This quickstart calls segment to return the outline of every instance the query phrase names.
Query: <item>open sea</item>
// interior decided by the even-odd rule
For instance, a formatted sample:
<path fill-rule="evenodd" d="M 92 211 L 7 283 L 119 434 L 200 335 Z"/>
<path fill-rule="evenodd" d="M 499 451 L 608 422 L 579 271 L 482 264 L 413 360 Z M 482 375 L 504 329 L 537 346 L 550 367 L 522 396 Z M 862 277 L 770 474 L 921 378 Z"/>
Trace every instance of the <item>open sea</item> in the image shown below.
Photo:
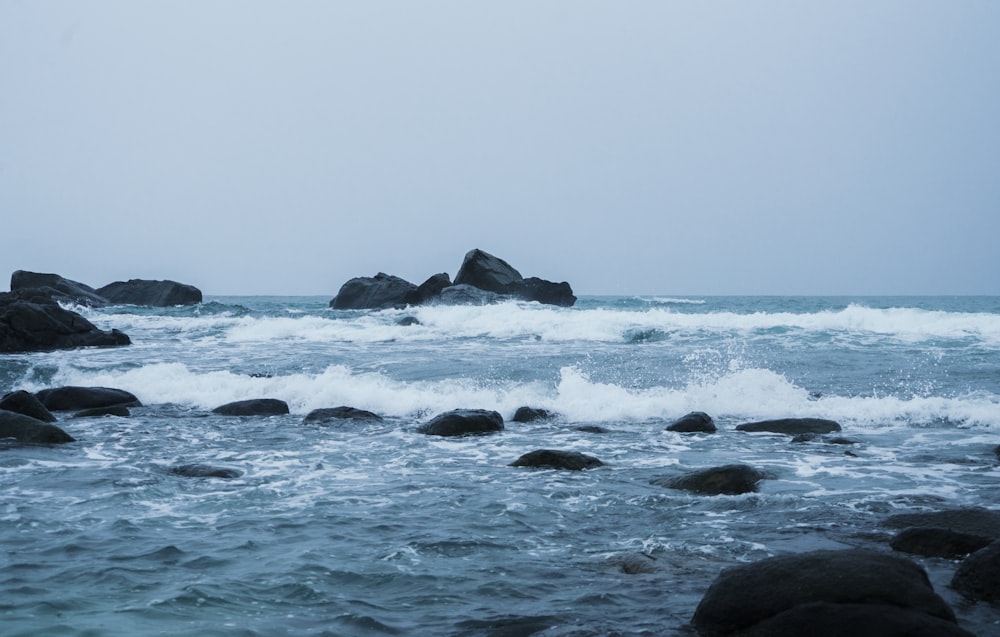
<path fill-rule="evenodd" d="M 572 309 L 513 302 L 490 306 L 432 306 L 374 312 L 330 310 L 328 297 L 209 297 L 198 307 L 76 309 L 102 329 L 118 328 L 131 336 L 133 346 L 0 356 L 0 393 L 68 385 L 115 387 L 135 393 L 143 403 L 129 417 L 73 418 L 61 413 L 59 425 L 78 440 L 58 447 L 0 442 L 0 635 L 13 636 L 368 636 L 389 635 L 504 636 L 690 635 L 688 623 L 701 596 L 722 568 L 771 556 L 817 549 L 856 547 L 890 550 L 883 520 L 891 514 L 957 507 L 1000 507 L 1000 297 L 647 297 L 582 297 Z M 651 484 L 656 479 L 729 463 L 747 463 L 768 473 L 757 494 L 704 497 Z M 916 556 L 965 628 L 983 637 L 1000 634 L 1000 606 L 964 600 L 947 586 L 957 562 Z M 423 435 L 415 429 L 438 413 L 458 408 L 496 409 L 507 422 L 503 433 L 454 439 Z M 850 445 L 734 431 L 739 423 L 779 417 L 819 417 L 838 420 Z M 580 472 L 509 467 L 520 454 L 543 448 L 585 452 L 607 465 Z M 225 417 L 210 412 L 226 402 L 261 397 L 284 399 L 293 413 L 285 417 Z M 309 410 L 344 405 L 377 412 L 383 423 L 303 424 Z M 678 434 L 663 430 L 671 421 L 695 410 L 709 413 L 720 429 L 716 434 Z M 191 462 L 241 470 L 236 479 L 180 477 L 167 470 Z M 521 424 L 510 420 L 519 406 L 543 407 L 559 415 L 552 420 Z M 411 315 L 419 324 L 397 325 Z"/>

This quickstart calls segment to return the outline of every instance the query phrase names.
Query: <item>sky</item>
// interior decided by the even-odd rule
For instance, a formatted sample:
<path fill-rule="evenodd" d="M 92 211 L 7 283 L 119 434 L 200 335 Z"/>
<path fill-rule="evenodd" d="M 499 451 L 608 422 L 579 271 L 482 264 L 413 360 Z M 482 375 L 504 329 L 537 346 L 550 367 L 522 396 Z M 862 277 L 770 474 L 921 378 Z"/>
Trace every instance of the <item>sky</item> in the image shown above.
<path fill-rule="evenodd" d="M 524 275 L 571 283 L 576 294 L 779 295 L 1000 294 L 1000 3 L 993 0 L 691 1 L 317 1 L 0 0 L 0 278 L 18 269 L 55 273 L 96 287 L 129 278 L 175 279 L 214 294 L 334 295 L 348 278 L 386 272 L 419 283 L 439 271 L 455 276 L 465 252 L 477 247 L 506 260 Z"/>

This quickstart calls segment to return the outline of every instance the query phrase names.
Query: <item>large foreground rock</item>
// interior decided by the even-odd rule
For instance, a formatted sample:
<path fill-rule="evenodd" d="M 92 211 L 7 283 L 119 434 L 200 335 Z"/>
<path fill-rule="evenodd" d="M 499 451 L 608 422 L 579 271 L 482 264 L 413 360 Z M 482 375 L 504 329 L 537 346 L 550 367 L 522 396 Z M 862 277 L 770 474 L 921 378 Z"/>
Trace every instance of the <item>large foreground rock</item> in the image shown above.
<path fill-rule="evenodd" d="M 166 307 L 178 305 L 194 305 L 202 302 L 203 295 L 199 289 L 191 285 L 168 280 L 154 280 L 132 279 L 126 282 L 118 281 L 97 289 L 96 293 L 114 304 L 127 304 L 160 307 Z"/>
<path fill-rule="evenodd" d="M 46 444 L 73 442 L 75 439 L 60 428 L 49 423 L 18 413 L 0 409 L 0 439 L 7 438 L 12 438 L 20 442 Z"/>
<path fill-rule="evenodd" d="M 740 464 L 732 464 L 695 471 L 677 477 L 654 479 L 651 483 L 664 487 L 708 495 L 735 495 L 754 492 L 758 490 L 758 484 L 766 475 L 751 466 Z"/>
<path fill-rule="evenodd" d="M 78 313 L 63 308 L 54 300 L 48 297 L 44 291 L 32 288 L 8 293 L 0 293 L 0 352 L 31 352 L 94 346 L 103 347 L 129 345 L 131 341 L 127 335 L 115 329 L 108 332 L 99 329 Z"/>
<path fill-rule="evenodd" d="M 1000 601 L 1000 541 L 996 541 L 968 556 L 959 566 L 951 582 L 950 586 L 972 600 L 996 602 Z"/>
<path fill-rule="evenodd" d="M 107 305 L 108 301 L 93 288 L 85 284 L 67 279 L 57 274 L 39 273 L 21 270 L 16 270 L 11 277 L 10 288 L 12 292 L 32 289 L 41 290 L 50 298 L 58 301 L 96 307 Z"/>
<path fill-rule="evenodd" d="M 213 413 L 230 416 L 262 416 L 283 415 L 291 413 L 287 403 L 279 399 L 265 398 L 236 401 L 222 405 L 213 409 Z"/>
<path fill-rule="evenodd" d="M 772 558 L 724 570 L 711 585 L 696 609 L 692 622 L 700 635 L 707 637 L 763 635 L 801 635 L 896 636 L 970 635 L 956 625 L 953 611 L 934 591 L 924 570 L 910 560 L 894 555 L 865 550 L 821 551 Z"/>
<path fill-rule="evenodd" d="M 124 390 L 113 388 L 97 387 L 64 386 L 39 391 L 35 395 L 46 408 L 55 411 L 72 411 L 103 408 L 115 406 L 141 406 L 141 403 L 135 395 Z"/>
<path fill-rule="evenodd" d="M 738 425 L 736 429 L 740 431 L 751 432 L 767 432 L 793 435 L 809 433 L 823 434 L 841 430 L 840 424 L 831 420 L 816 418 L 785 418 L 755 422 Z"/>
<path fill-rule="evenodd" d="M 459 409 L 437 415 L 424 425 L 418 428 L 418 432 L 430 435 L 445 436 L 462 436 L 488 434 L 504 430 L 504 424 L 502 416 L 496 411 L 476 409 Z"/>

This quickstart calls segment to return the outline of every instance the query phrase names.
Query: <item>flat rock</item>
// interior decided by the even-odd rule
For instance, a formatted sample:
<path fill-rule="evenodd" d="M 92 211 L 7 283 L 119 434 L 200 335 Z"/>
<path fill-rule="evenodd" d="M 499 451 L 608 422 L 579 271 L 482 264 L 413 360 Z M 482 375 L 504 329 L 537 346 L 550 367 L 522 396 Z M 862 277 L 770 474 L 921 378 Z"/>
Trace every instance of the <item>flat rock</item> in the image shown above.
<path fill-rule="evenodd" d="M 291 413 L 286 402 L 278 399 L 266 398 L 258 398 L 231 402 L 220 406 L 212 410 L 213 413 L 230 416 L 262 416 L 283 415 Z"/>
<path fill-rule="evenodd" d="M 124 390 L 114 388 L 98 387 L 65 386 L 38 391 L 35 395 L 44 406 L 53 411 L 72 411 L 108 407 L 117 405 L 130 406 L 141 406 L 141 403 L 135 395 Z"/>
<path fill-rule="evenodd" d="M 220 467 L 202 464 L 187 464 L 173 467 L 168 470 L 170 474 L 186 477 L 204 478 L 209 477 L 215 478 L 230 479 L 237 478 L 243 475 L 243 472 L 232 468 Z"/>
<path fill-rule="evenodd" d="M 665 429 L 669 431 L 683 433 L 715 433 L 717 428 L 712 417 L 704 412 L 697 411 L 693 411 L 669 424 Z"/>
<path fill-rule="evenodd" d="M 952 579 L 950 586 L 969 599 L 979 601 L 1000 602 L 1000 541 L 996 541 L 971 554 L 963 560 Z"/>
<path fill-rule="evenodd" d="M 740 431 L 751 432 L 767 432 L 794 435 L 798 434 L 813 433 L 823 434 L 842 430 L 840 424 L 831 420 L 816 418 L 784 418 L 741 424 L 735 428 Z"/>
<path fill-rule="evenodd" d="M 49 444 L 57 444 L 75 442 L 74 438 L 55 425 L 15 412 L 0 409 L 0 438 L 11 438 L 24 443 Z"/>
<path fill-rule="evenodd" d="M 763 473 L 752 467 L 741 464 L 732 464 L 695 471 L 676 477 L 653 479 L 652 484 L 669 488 L 689 491 L 700 494 L 711 495 L 736 495 L 758 491 L 758 483 L 765 477 Z"/>
<path fill-rule="evenodd" d="M 495 411 L 476 409 L 459 409 L 440 414 L 432 418 L 429 422 L 418 428 L 418 432 L 430 435 L 445 436 L 457 436 L 478 435 L 494 433 L 504 429 L 503 417 Z"/>
<path fill-rule="evenodd" d="M 357 421 L 378 422 L 382 422 L 384 418 L 372 412 L 347 406 L 340 406 L 332 408 L 321 408 L 310 411 L 305 417 L 303 422 L 321 424 L 333 421 L 353 420 Z"/>
<path fill-rule="evenodd" d="M 19 390 L 6 394 L 0 401 L 0 409 L 18 413 L 31 417 L 44 422 L 56 422 L 56 418 L 34 394 L 23 390 Z"/>
<path fill-rule="evenodd" d="M 527 452 L 508 466 L 560 469 L 579 471 L 603 466 L 604 463 L 595 457 L 578 452 L 544 449 Z"/>
<path fill-rule="evenodd" d="M 96 293 L 114 304 L 127 304 L 160 307 L 166 307 L 180 305 L 194 305 L 202 302 L 202 292 L 194 286 L 167 280 L 154 280 L 132 279 L 128 281 L 117 281 L 97 289 Z"/>

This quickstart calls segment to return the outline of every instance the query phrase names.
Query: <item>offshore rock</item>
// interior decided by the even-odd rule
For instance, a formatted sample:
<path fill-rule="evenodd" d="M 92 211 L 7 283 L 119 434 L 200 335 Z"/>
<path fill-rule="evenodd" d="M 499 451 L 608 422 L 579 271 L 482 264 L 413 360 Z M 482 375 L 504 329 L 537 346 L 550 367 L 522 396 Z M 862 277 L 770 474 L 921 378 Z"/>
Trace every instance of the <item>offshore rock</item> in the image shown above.
<path fill-rule="evenodd" d="M 603 466 L 604 463 L 595 457 L 577 452 L 544 449 L 533 451 L 523 455 L 508 466 L 561 469 L 578 471 Z"/>
<path fill-rule="evenodd" d="M 278 399 L 262 398 L 260 399 L 252 399 L 237 401 L 225 404 L 215 408 L 211 411 L 217 414 L 231 416 L 260 416 L 283 415 L 291 413 L 287 403 Z"/>
<path fill-rule="evenodd" d="M 681 433 L 715 433 L 717 429 L 713 419 L 706 412 L 694 411 L 676 420 L 665 428 L 664 430 Z"/>
<path fill-rule="evenodd" d="M 56 274 L 38 273 L 27 271 L 19 270 L 12 273 L 10 286 L 11 292 L 32 289 L 40 289 L 50 298 L 63 302 L 95 307 L 107 305 L 108 301 L 93 288 L 82 283 L 70 280 Z"/>
<path fill-rule="evenodd" d="M 43 290 L 31 288 L 8 293 L 0 293 L 0 352 L 31 352 L 94 346 L 103 347 L 127 345 L 131 343 L 129 337 L 116 329 L 106 332 L 99 329 L 78 313 L 63 308 Z"/>
<path fill-rule="evenodd" d="M 6 394 L 0 401 L 0 409 L 18 413 L 31 417 L 44 422 L 56 422 L 56 418 L 35 395 L 23 390 L 19 390 Z"/>
<path fill-rule="evenodd" d="M 450 277 L 447 273 L 438 273 L 428 278 L 425 282 L 418 286 L 411 298 L 410 302 L 415 305 L 424 304 L 432 301 L 438 297 L 444 289 L 452 285 Z"/>
<path fill-rule="evenodd" d="M 454 281 L 455 285 L 469 285 L 479 289 L 502 295 L 516 295 L 523 286 L 523 278 L 521 274 L 504 260 L 478 249 L 473 249 L 466 254 Z"/>
<path fill-rule="evenodd" d="M 167 471 L 171 474 L 186 477 L 194 477 L 198 478 L 209 477 L 227 479 L 237 478 L 243 475 L 241 471 L 234 469 L 201 464 L 187 464 L 173 467 Z"/>
<path fill-rule="evenodd" d="M 462 436 L 488 434 L 504 430 L 503 417 L 496 411 L 477 409 L 459 409 L 437 415 L 424 425 L 419 427 L 417 431 L 428 435 L 447 436 Z"/>
<path fill-rule="evenodd" d="M 194 286 L 167 280 L 154 280 L 132 279 L 126 282 L 118 281 L 97 289 L 96 293 L 114 304 L 127 304 L 160 307 L 166 307 L 180 305 L 194 305 L 202 302 L 202 292 Z"/>
<path fill-rule="evenodd" d="M 516 295 L 524 300 L 565 307 L 574 306 L 576 299 L 568 282 L 553 282 L 535 277 L 527 277 Z"/>
<path fill-rule="evenodd" d="M 750 432 L 767 432 L 794 435 L 808 433 L 824 434 L 842 430 L 840 424 L 831 420 L 816 418 L 785 418 L 742 424 L 737 426 L 735 430 Z"/>
<path fill-rule="evenodd" d="M 541 420 L 547 420 L 553 418 L 554 414 L 545 409 L 539 408 L 534 408 L 527 406 L 522 406 L 517 409 L 512 419 L 514 422 L 525 423 Z"/>
<path fill-rule="evenodd" d="M 857 549 L 840 551 L 820 551 L 771 558 L 724 570 L 711 585 L 696 609 L 691 623 L 702 636 L 798 635 L 970 635 L 957 626 L 951 608 L 934 591 L 924 570 L 912 561 L 890 554 Z"/>
<path fill-rule="evenodd" d="M 49 423 L 18 413 L 0 409 L 0 438 L 12 438 L 20 442 L 42 444 L 58 444 L 72 442 L 76 440 L 60 428 Z"/>
<path fill-rule="evenodd" d="M 413 284 L 399 277 L 393 276 L 380 272 L 373 277 L 361 277 L 353 278 L 344 283 L 336 296 L 330 302 L 330 307 L 334 309 L 383 309 L 395 307 L 401 307 L 412 303 L 418 288 Z"/>
<path fill-rule="evenodd" d="M 347 406 L 341 406 L 332 408 L 321 408 L 310 411 L 304 418 L 303 423 L 311 423 L 322 424 L 334 421 L 352 420 L 356 421 L 379 422 L 383 421 L 382 417 L 370 411 L 355 408 Z"/>
<path fill-rule="evenodd" d="M 763 473 L 752 467 L 741 464 L 733 464 L 696 471 L 676 477 L 655 479 L 651 482 L 656 485 L 674 489 L 684 490 L 707 495 L 735 495 L 754 492 L 758 490 L 757 484 L 765 477 Z"/>
<path fill-rule="evenodd" d="M 52 388 L 39 391 L 35 395 L 46 408 L 55 411 L 72 411 L 108 407 L 117 405 L 128 406 L 141 406 L 141 403 L 135 395 L 124 390 L 112 388 L 96 387 L 65 386 L 57 388 Z"/>
<path fill-rule="evenodd" d="M 973 553 L 963 560 L 953 577 L 950 586 L 971 600 L 996 602 L 1000 600 L 1000 541 L 996 541 Z"/>

